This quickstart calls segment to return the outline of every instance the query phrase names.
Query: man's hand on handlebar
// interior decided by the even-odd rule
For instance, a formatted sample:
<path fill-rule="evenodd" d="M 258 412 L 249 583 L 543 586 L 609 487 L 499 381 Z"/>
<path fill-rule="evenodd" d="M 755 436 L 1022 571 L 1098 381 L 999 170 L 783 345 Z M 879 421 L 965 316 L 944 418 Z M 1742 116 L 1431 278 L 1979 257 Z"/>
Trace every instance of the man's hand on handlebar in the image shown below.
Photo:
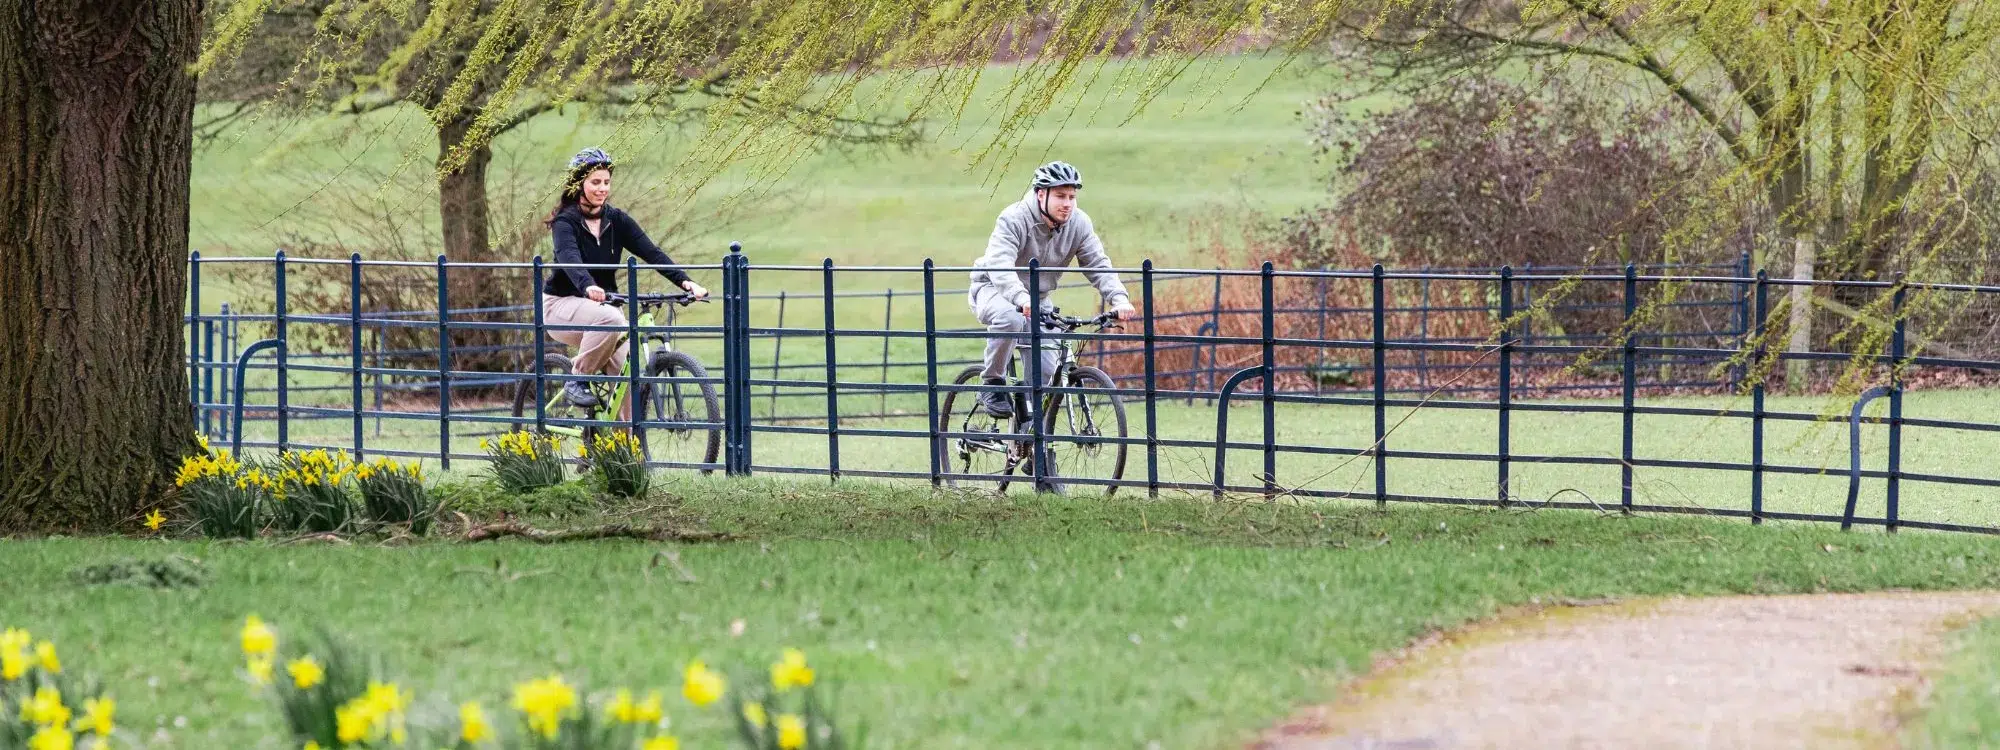
<path fill-rule="evenodd" d="M 607 294 L 605 290 L 597 286 L 590 286 L 585 291 L 586 296 L 594 302 L 601 303 L 605 302 Z"/>
<path fill-rule="evenodd" d="M 686 291 L 696 300 L 705 300 L 709 294 L 709 290 L 690 279 L 682 283 L 682 288 Z"/>
<path fill-rule="evenodd" d="M 1138 317 L 1136 310 L 1127 302 L 1113 307 L 1112 310 L 1100 317 L 1106 320 L 1129 321 Z M 1019 306 L 1019 311 L 1026 315 L 1032 316 L 1033 312 L 1029 306 Z M 1085 321 L 1085 324 L 1091 324 L 1093 321 Z"/>

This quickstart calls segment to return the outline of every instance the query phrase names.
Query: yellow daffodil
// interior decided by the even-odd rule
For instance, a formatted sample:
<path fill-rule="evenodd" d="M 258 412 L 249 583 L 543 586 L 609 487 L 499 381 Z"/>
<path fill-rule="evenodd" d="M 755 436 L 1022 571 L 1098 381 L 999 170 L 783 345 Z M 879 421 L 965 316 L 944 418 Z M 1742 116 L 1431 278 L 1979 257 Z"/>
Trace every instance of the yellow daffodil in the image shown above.
<path fill-rule="evenodd" d="M 19 720 L 39 726 L 66 726 L 71 716 L 70 710 L 64 704 L 59 690 L 53 686 L 45 685 L 36 690 L 32 697 L 23 703 Z"/>
<path fill-rule="evenodd" d="M 407 707 L 410 697 L 402 691 L 397 684 L 371 681 L 361 699 L 368 702 L 380 714 L 386 716 L 399 713 Z"/>
<path fill-rule="evenodd" d="M 144 524 L 148 530 L 157 532 L 165 522 L 166 518 L 156 509 L 148 514 L 145 518 Z"/>
<path fill-rule="evenodd" d="M 805 724 L 799 716 L 791 714 L 780 714 L 775 721 L 778 735 L 778 747 L 782 750 L 797 750 L 805 746 L 807 737 Z"/>
<path fill-rule="evenodd" d="M 654 691 L 649 693 L 646 699 L 638 704 L 635 714 L 636 721 L 640 723 L 652 723 L 656 724 L 663 720 L 664 716 L 661 692 Z"/>
<path fill-rule="evenodd" d="M 8 628 L 0 632 L 0 651 L 21 651 L 27 649 L 34 640 L 29 632 L 18 628 Z"/>
<path fill-rule="evenodd" d="M 805 655 L 799 649 L 787 648 L 782 653 L 780 661 L 772 664 L 770 670 L 773 688 L 781 693 L 796 687 L 808 687 L 812 685 L 815 677 L 814 672 L 807 664 Z"/>
<path fill-rule="evenodd" d="M 373 717 L 362 702 L 356 700 L 336 708 L 336 738 L 343 744 L 356 744 L 365 740 L 373 727 Z"/>
<path fill-rule="evenodd" d="M 396 684 L 371 681 L 364 694 L 335 709 L 336 735 L 341 742 L 351 744 L 361 743 L 387 735 L 393 744 L 402 744 L 406 732 L 401 714 L 408 704 L 408 697 Z"/>
<path fill-rule="evenodd" d="M 652 737 L 646 741 L 641 750 L 679 750 L 680 744 L 676 737 L 665 735 Z"/>
<path fill-rule="evenodd" d="M 655 723 L 663 717 L 660 693 L 652 692 L 644 701 L 635 701 L 630 690 L 620 689 L 607 710 L 611 717 L 618 722 L 632 724 Z"/>
<path fill-rule="evenodd" d="M 30 662 L 25 652 L 18 650 L 0 651 L 0 680 L 12 681 L 21 678 L 26 672 Z"/>
<path fill-rule="evenodd" d="M 74 750 L 74 736 L 66 727 L 56 726 L 44 726 L 29 739 L 27 746 L 28 750 Z"/>
<path fill-rule="evenodd" d="M 56 649 L 52 642 L 45 640 L 36 645 L 35 655 L 37 663 L 43 670 L 52 674 L 59 674 L 62 670 Z"/>
<path fill-rule="evenodd" d="M 253 614 L 247 617 L 241 632 L 241 647 L 244 653 L 251 656 L 270 654 L 275 651 L 277 644 L 277 635 L 257 615 Z"/>
<path fill-rule="evenodd" d="M 615 720 L 622 723 L 636 723 L 635 715 L 637 706 L 630 689 L 619 689 L 607 710 L 608 714 Z"/>
<path fill-rule="evenodd" d="M 312 655 L 307 655 L 289 662 L 287 666 L 287 673 L 292 677 L 295 687 L 301 690 L 309 689 L 323 682 L 325 673 L 323 668 Z"/>
<path fill-rule="evenodd" d="M 75 726 L 78 731 L 88 731 L 100 738 L 111 736 L 114 728 L 115 701 L 107 696 L 85 700 L 83 709 L 84 713 Z"/>
<path fill-rule="evenodd" d="M 683 694 L 686 699 L 698 707 L 708 705 L 723 697 L 726 690 L 726 681 L 723 676 L 709 669 L 699 659 L 689 663 L 685 670 L 684 677 Z"/>
<path fill-rule="evenodd" d="M 461 732 L 461 738 L 468 743 L 475 743 L 483 741 L 492 736 L 492 730 L 483 710 L 477 702 L 466 702 L 460 706 Z"/>
<path fill-rule="evenodd" d="M 768 722 L 768 713 L 761 703 L 753 702 L 743 704 L 742 711 L 743 718 L 754 726 L 760 728 L 765 727 Z"/>
<path fill-rule="evenodd" d="M 515 689 L 513 706 L 526 717 L 529 728 L 548 740 L 557 738 L 562 719 L 566 713 L 576 705 L 576 694 L 573 688 L 565 683 L 558 674 L 549 677 L 520 684 Z"/>
<path fill-rule="evenodd" d="M 274 657 L 269 654 L 250 656 L 245 668 L 253 680 L 260 685 L 270 684 L 274 670 Z"/>

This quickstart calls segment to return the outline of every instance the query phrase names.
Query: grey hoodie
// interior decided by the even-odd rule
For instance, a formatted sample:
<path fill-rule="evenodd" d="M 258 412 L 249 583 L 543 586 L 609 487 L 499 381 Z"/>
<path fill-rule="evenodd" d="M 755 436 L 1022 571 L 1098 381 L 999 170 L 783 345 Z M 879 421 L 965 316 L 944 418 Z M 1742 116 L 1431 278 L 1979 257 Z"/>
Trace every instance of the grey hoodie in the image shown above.
<path fill-rule="evenodd" d="M 1043 221 L 1031 189 L 1023 199 L 1007 207 L 999 215 L 984 255 L 975 262 L 968 295 L 969 300 L 976 308 L 981 296 L 996 291 L 1015 308 L 1027 305 L 1029 296 L 1023 272 L 1008 270 L 985 270 L 1026 267 L 1031 260 L 1040 260 L 1039 289 L 1044 298 L 1053 292 L 1071 261 L 1075 260 L 1109 307 L 1128 302 L 1129 294 L 1115 273 L 1097 270 L 1113 268 L 1089 217 L 1079 208 L 1072 211 L 1071 218 L 1060 227 L 1051 227 Z"/>

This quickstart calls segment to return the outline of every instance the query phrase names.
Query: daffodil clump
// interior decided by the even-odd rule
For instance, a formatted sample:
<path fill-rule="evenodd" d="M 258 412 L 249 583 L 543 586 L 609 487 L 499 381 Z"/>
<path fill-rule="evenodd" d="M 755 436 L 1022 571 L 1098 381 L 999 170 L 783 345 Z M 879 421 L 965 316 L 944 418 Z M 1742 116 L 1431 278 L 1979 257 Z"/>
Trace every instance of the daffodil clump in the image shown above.
<path fill-rule="evenodd" d="M 356 465 L 352 472 L 360 491 L 364 514 L 370 522 L 380 525 L 407 525 L 414 534 L 421 535 L 427 532 L 441 505 L 425 487 L 422 470 L 417 462 L 400 463 L 383 456 L 370 463 Z"/>
<path fill-rule="evenodd" d="M 558 673 L 516 683 L 501 708 L 491 711 L 479 701 L 420 703 L 403 685 L 383 677 L 381 667 L 328 637 L 306 649 L 285 650 L 277 630 L 254 614 L 245 618 L 237 637 L 251 681 L 274 694 L 291 737 L 282 745 L 310 750 L 408 748 L 467 750 L 681 750 L 669 716 L 669 699 L 663 691 L 622 688 L 593 695 Z M 748 688 L 732 692 L 730 680 L 698 659 L 684 666 L 678 700 L 695 710 L 725 711 L 740 743 L 753 750 L 858 750 L 865 741 L 858 732 L 852 740 L 837 727 L 829 703 L 818 693 L 819 679 L 803 652 L 786 648 L 767 670 L 768 679 L 744 680 Z M 96 690 L 60 682 L 62 668 L 52 644 L 35 642 L 25 631 L 9 629 L 0 638 L 0 750 L 66 750 L 109 746 L 115 704 Z"/>
<path fill-rule="evenodd" d="M 578 448 L 579 457 L 585 459 L 592 473 L 602 482 L 607 493 L 624 497 L 638 497 L 644 494 L 649 485 L 650 473 L 646 464 L 646 455 L 640 440 L 629 432 L 618 431 L 593 434 L 589 444 Z"/>
<path fill-rule="evenodd" d="M 301 532 L 336 532 L 346 530 L 358 516 L 349 481 L 356 466 L 344 452 L 316 449 L 311 451 L 281 453 L 273 469 L 284 491 L 273 507 L 273 520 L 280 529 Z"/>
<path fill-rule="evenodd" d="M 195 532 L 214 538 L 253 538 L 260 529 L 264 509 L 283 496 L 284 488 L 271 476 L 259 468 L 247 466 L 233 458 L 225 448 L 184 458 L 176 479 L 182 512 L 191 520 Z"/>
<path fill-rule="evenodd" d="M 738 736 L 745 746 L 758 750 L 846 750 L 849 746 L 859 747 L 865 740 L 859 737 L 851 741 L 837 727 L 832 704 L 817 690 L 817 673 L 808 663 L 804 653 L 796 649 L 785 649 L 778 660 L 769 665 L 767 680 L 732 694 L 731 699 Z M 694 669 L 700 664 L 691 665 L 689 678 L 692 683 Z"/>
<path fill-rule="evenodd" d="M 27 631 L 15 628 L 0 629 L 0 748 L 31 750 L 107 749 L 115 731 L 115 702 L 89 681 L 66 675 L 53 642 L 34 639 Z"/>
<path fill-rule="evenodd" d="M 494 478 L 505 491 L 518 494 L 545 487 L 559 485 L 565 478 L 563 441 L 561 436 L 517 431 L 507 433 L 495 439 L 482 439 L 479 446 L 488 453 Z"/>
<path fill-rule="evenodd" d="M 308 651 L 294 655 L 281 651 L 277 632 L 254 614 L 246 618 L 239 637 L 251 680 L 273 691 L 292 736 L 293 746 L 329 750 L 336 748 L 399 747 L 410 744 L 411 731 L 408 715 L 412 697 L 399 684 L 379 679 L 372 667 L 331 639 Z"/>

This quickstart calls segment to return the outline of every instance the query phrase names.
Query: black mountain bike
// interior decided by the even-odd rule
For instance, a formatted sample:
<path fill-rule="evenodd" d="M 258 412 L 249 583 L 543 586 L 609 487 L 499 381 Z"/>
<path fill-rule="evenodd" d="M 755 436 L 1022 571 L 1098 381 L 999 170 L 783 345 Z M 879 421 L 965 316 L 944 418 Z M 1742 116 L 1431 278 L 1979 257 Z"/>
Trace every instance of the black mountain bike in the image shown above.
<path fill-rule="evenodd" d="M 1118 480 L 1125 467 L 1127 447 L 1123 442 L 1107 442 L 1097 438 L 1124 438 L 1127 434 L 1125 409 L 1111 378 L 1101 370 L 1078 363 L 1068 339 L 1044 340 L 1043 348 L 1062 352 L 1053 383 L 1081 391 L 1047 394 L 1036 413 L 1042 420 L 1049 465 L 1043 472 L 1050 486 L 1038 489 L 1060 492 L 1065 488 L 1056 478 Z M 948 473 L 986 475 L 980 480 L 947 479 L 954 487 L 971 481 L 994 482 L 1003 493 L 1017 469 L 1024 478 L 1034 477 L 1034 454 L 1027 393 L 1013 393 L 1013 416 L 1004 420 L 994 418 L 980 406 L 977 391 L 953 391 L 946 394 L 937 428 L 942 433 L 965 433 L 942 441 L 943 463 Z M 1088 325 L 1102 331 L 1118 329 L 1116 314 L 1108 313 L 1089 319 L 1068 317 L 1053 309 L 1037 317 L 1044 330 L 1069 333 Z M 1016 373 L 1024 356 L 1034 356 L 1030 342 L 1020 341 L 1009 367 L 1009 385 L 1023 385 Z M 959 385 L 980 383 L 982 366 L 974 365 L 961 372 L 954 382 Z M 1104 484 L 1105 495 L 1116 492 L 1116 484 Z"/>
<path fill-rule="evenodd" d="M 641 428 L 635 433 L 649 461 L 690 464 L 714 464 L 720 452 L 722 419 L 714 386 L 707 382 L 639 383 L 634 401 L 642 421 L 694 424 L 667 428 Z M 574 371 L 570 358 L 560 354 L 544 355 L 544 413 L 547 420 L 603 420 L 616 422 L 628 395 L 629 381 L 586 381 L 586 386 L 598 397 L 599 407 L 580 407 L 570 402 L 560 390 Z M 646 377 L 706 379 L 709 375 L 701 363 L 688 354 L 672 350 L 664 334 L 649 331 L 641 342 L 640 359 Z M 606 304 L 620 307 L 636 299 L 641 329 L 654 326 L 656 311 L 671 303 L 686 306 L 702 300 L 683 294 L 606 295 Z M 534 417 L 537 384 L 532 378 L 517 383 L 512 413 L 516 419 Z M 597 433 L 615 425 L 550 425 L 547 432 L 577 438 L 587 445 Z"/>

